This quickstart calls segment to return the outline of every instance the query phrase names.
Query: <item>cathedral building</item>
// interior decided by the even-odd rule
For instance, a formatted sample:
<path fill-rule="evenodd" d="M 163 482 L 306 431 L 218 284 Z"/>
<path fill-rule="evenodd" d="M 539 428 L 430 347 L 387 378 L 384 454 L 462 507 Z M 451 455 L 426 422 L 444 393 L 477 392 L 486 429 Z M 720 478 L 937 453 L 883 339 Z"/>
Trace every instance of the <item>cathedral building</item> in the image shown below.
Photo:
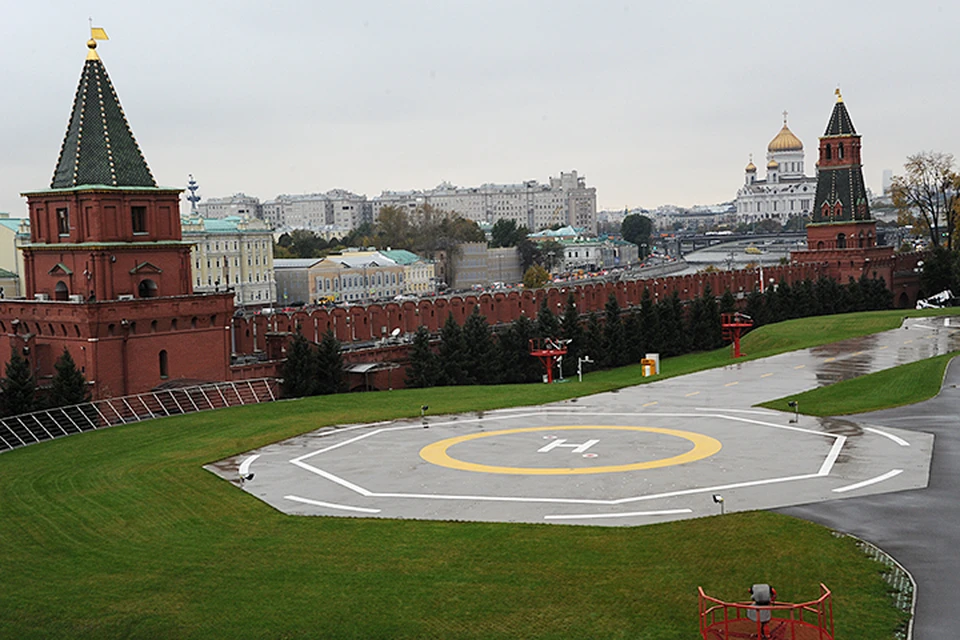
<path fill-rule="evenodd" d="M 0 341 L 0 360 L 8 362 L 14 349 L 26 356 L 40 385 L 52 377 L 56 360 L 66 348 L 89 382 L 94 399 L 146 391 L 168 380 L 230 380 L 230 326 L 234 311 L 233 292 L 194 294 L 191 267 L 191 242 L 182 239 L 179 209 L 180 189 L 158 186 L 134 137 L 92 38 L 50 187 L 24 193 L 29 211 L 30 239 L 22 245 L 24 265 L 24 298 L 0 300 L 0 332 L 9 339 Z"/>
<path fill-rule="evenodd" d="M 749 223 L 772 218 L 784 225 L 790 217 L 811 215 L 817 178 L 805 175 L 804 150 L 802 142 L 787 126 L 785 111 L 782 129 L 768 144 L 765 179 L 758 179 L 756 167 L 751 159 L 745 170 L 744 185 L 738 190 L 735 204 L 737 221 Z"/>

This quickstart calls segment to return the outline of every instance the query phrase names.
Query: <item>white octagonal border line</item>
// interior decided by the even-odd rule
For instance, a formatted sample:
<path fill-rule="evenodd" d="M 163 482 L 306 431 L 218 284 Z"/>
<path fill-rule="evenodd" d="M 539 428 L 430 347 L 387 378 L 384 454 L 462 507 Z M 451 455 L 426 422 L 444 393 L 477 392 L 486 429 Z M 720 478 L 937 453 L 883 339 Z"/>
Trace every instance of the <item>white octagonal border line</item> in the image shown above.
<path fill-rule="evenodd" d="M 529 503 L 575 504 L 613 506 L 645 501 L 704 493 L 821 478 L 829 475 L 846 441 L 846 436 L 815 431 L 797 426 L 776 424 L 755 419 L 716 413 L 665 413 L 657 412 L 613 413 L 549 411 L 536 411 L 499 417 L 510 420 L 534 416 L 572 415 L 606 417 L 629 416 L 700 418 L 713 418 L 796 432 L 833 439 L 833 444 L 816 473 L 805 474 L 747 481 L 607 500 L 516 496 L 484 496 L 452 494 L 378 492 L 369 490 L 353 482 L 305 462 L 309 458 L 341 448 L 386 432 L 423 429 L 421 424 L 386 427 L 381 427 L 290 460 L 290 463 L 367 498 L 384 498 Z M 430 423 L 432 427 L 469 424 L 482 421 L 482 417 L 468 420 L 454 420 L 438 423 Z M 354 430 L 376 425 L 355 425 L 346 429 Z M 344 428 L 323 434 L 323 436 L 343 433 Z"/>

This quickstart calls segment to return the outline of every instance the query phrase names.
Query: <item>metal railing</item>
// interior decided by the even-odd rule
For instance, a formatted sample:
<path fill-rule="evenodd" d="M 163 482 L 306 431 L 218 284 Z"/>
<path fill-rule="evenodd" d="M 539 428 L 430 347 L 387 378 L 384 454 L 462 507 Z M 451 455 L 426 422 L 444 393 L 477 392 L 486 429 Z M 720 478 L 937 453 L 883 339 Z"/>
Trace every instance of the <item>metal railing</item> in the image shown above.
<path fill-rule="evenodd" d="M 275 401 L 278 396 L 278 380 L 270 378 L 215 383 L 162 390 L 127 396 L 104 399 L 82 404 L 39 411 L 0 419 L 0 452 L 78 433 L 124 424 L 157 418 L 234 406 Z"/>

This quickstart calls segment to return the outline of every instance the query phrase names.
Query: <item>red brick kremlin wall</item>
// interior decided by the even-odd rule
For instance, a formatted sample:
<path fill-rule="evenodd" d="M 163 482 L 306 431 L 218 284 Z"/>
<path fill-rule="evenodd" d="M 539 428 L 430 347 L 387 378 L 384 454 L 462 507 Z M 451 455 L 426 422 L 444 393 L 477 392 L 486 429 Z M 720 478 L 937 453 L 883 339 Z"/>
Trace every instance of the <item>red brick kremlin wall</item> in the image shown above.
<path fill-rule="evenodd" d="M 736 295 L 749 293 L 759 287 L 759 270 L 750 269 L 653 278 L 642 280 L 579 285 L 575 284 L 555 285 L 544 289 L 474 294 L 441 298 L 326 309 L 234 319 L 234 352 L 244 354 L 267 350 L 267 334 L 294 332 L 298 324 L 307 340 L 319 342 L 329 328 L 342 343 L 364 342 L 387 337 L 398 327 L 402 333 L 412 333 L 421 325 L 436 333 L 442 327 L 450 312 L 461 325 L 476 305 L 491 325 L 513 322 L 523 315 L 534 320 L 544 298 L 555 313 L 562 313 L 569 293 L 573 292 L 580 314 L 603 310 L 610 293 L 614 294 L 622 308 L 639 306 L 645 288 L 649 290 L 654 302 L 670 297 L 675 290 L 681 300 L 689 300 L 701 295 L 707 286 L 718 296 L 729 290 Z M 910 307 L 915 303 L 917 292 L 915 268 L 922 254 L 902 254 L 893 257 L 877 275 L 893 286 L 895 306 Z M 822 262 L 764 267 L 766 286 L 784 281 L 792 285 L 807 279 L 816 280 L 823 276 L 837 278 L 835 263 Z M 351 362 L 372 362 L 392 359 L 382 349 L 349 354 L 346 359 Z M 402 371 L 391 375 L 393 387 L 403 386 L 396 381 L 404 379 Z"/>

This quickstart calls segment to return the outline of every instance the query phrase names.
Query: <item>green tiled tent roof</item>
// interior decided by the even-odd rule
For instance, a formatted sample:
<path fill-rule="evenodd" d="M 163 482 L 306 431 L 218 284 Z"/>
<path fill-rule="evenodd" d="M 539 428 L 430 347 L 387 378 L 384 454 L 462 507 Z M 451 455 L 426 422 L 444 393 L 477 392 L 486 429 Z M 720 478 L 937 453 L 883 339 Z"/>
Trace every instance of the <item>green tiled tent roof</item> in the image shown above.
<path fill-rule="evenodd" d="M 138 146 L 121 107 L 119 100 L 101 60 L 88 58 L 85 63 L 75 97 L 72 112 L 51 185 L 53 189 L 71 188 L 83 185 L 104 185 L 118 187 L 158 187 Z"/>
<path fill-rule="evenodd" d="M 818 173 L 817 188 L 812 220 L 814 223 L 843 222 L 854 220 L 870 220 L 869 202 L 860 164 L 839 167 L 821 166 Z M 843 100 L 838 98 L 828 123 L 824 137 L 835 136 L 844 136 L 859 137 L 855 130 Z M 834 207 L 839 202 L 841 206 L 841 216 L 825 216 L 823 212 L 823 204 Z"/>
<path fill-rule="evenodd" d="M 847 110 L 844 103 L 838 100 L 835 105 L 826 129 L 824 136 L 857 135 Z"/>

